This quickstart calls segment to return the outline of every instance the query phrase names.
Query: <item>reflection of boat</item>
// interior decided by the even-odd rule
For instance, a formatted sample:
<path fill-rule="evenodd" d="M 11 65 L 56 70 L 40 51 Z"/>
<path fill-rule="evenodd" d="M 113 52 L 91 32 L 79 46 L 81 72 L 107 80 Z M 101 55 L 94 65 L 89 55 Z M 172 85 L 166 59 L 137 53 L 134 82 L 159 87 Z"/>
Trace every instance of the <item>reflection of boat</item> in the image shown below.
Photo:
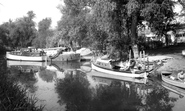
<path fill-rule="evenodd" d="M 42 70 L 42 67 L 44 70 L 45 67 L 36 66 L 30 65 L 10 65 L 8 66 L 10 69 L 14 69 L 23 73 L 32 73 L 37 72 L 41 70 Z"/>
<path fill-rule="evenodd" d="M 6 58 L 10 60 L 25 61 L 36 61 L 40 62 L 43 61 L 47 61 L 47 57 L 43 51 L 39 51 L 35 49 L 31 48 L 24 48 L 18 51 L 14 51 L 8 52 L 6 54 Z"/>
<path fill-rule="evenodd" d="M 37 62 L 23 61 L 17 61 L 7 60 L 7 67 L 12 68 L 16 68 L 16 69 L 21 71 L 22 72 L 29 72 L 36 71 L 36 72 L 42 69 L 45 69 L 47 65 L 47 63 L 45 62 Z"/>
<path fill-rule="evenodd" d="M 64 70 L 70 70 L 79 69 L 80 67 L 80 62 L 68 62 L 62 61 L 64 62 L 58 61 L 52 61 L 51 64 L 50 62 L 48 67 L 47 65 L 47 69 L 50 70 L 54 70 L 52 71 L 56 70 L 55 71 L 57 70 L 61 72 L 64 72 Z"/>
<path fill-rule="evenodd" d="M 46 67 L 47 66 L 47 62 L 37 62 L 23 61 L 17 61 L 7 60 L 7 64 L 8 68 L 10 66 L 23 65 L 21 66 L 26 65 L 35 66 Z"/>
<path fill-rule="evenodd" d="M 163 81 L 167 83 L 181 88 L 185 88 L 185 81 L 181 81 L 172 76 L 172 72 L 161 72 L 161 77 Z"/>
<path fill-rule="evenodd" d="M 137 69 L 129 70 L 122 70 L 119 68 L 120 69 L 114 68 L 113 68 L 110 60 L 104 60 L 100 58 L 97 59 L 91 64 L 92 68 L 93 69 L 100 72 L 106 73 L 111 75 L 120 76 L 128 77 L 139 78 L 146 78 L 148 74 L 146 71 L 142 70 L 142 71 Z"/>
<path fill-rule="evenodd" d="M 181 88 L 174 86 L 164 82 L 162 82 L 162 86 L 167 89 L 170 90 L 170 91 L 175 93 L 179 95 L 184 97 L 185 95 L 185 90 Z"/>
<path fill-rule="evenodd" d="M 54 48 L 44 49 L 44 52 L 45 50 L 47 57 L 48 55 L 48 59 L 50 59 L 52 61 L 80 61 L 80 54 L 78 53 L 73 52 L 75 51 L 70 51 L 70 49 L 66 47 L 58 47 Z"/>
<path fill-rule="evenodd" d="M 127 77 L 115 75 L 108 74 L 100 72 L 94 71 L 93 70 L 87 74 L 91 76 L 94 78 L 99 78 L 97 79 L 102 80 L 102 78 L 115 80 L 119 80 L 132 82 L 139 83 L 145 83 L 143 84 L 147 83 L 147 78 L 144 78 L 140 79 Z"/>

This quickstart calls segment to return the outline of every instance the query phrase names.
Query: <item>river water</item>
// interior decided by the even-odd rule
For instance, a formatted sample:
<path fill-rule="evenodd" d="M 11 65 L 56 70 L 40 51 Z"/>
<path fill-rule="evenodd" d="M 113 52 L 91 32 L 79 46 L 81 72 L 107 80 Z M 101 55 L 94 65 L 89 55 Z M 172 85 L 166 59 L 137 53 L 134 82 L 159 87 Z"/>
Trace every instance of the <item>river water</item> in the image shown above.
<path fill-rule="evenodd" d="M 37 105 L 45 105 L 44 111 L 184 111 L 185 109 L 184 102 L 185 104 L 185 91 L 183 88 L 184 94 L 179 92 L 175 90 L 169 85 L 162 82 L 159 76 L 151 77 L 147 79 L 140 79 L 140 80 L 115 76 L 111 76 L 103 73 L 101 73 L 91 70 L 90 62 L 50 62 L 46 63 L 38 62 L 33 62 L 7 61 L 7 69 L 9 74 L 8 75 L 10 79 L 20 85 L 21 87 L 26 88 L 29 96 L 34 95 L 38 100 Z M 5 67 L 4 65 L 0 67 Z"/>

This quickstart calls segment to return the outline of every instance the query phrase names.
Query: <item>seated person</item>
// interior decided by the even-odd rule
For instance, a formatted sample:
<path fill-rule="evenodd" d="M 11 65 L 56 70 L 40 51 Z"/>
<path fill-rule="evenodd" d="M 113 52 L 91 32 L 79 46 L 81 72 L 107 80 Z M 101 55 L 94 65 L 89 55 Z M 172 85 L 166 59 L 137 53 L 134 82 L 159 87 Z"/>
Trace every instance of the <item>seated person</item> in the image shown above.
<path fill-rule="evenodd" d="M 140 71 L 144 71 L 145 69 L 145 65 L 143 63 L 139 62 L 138 62 L 136 66 L 136 68 Z"/>
<path fill-rule="evenodd" d="M 136 61 L 133 59 L 131 59 L 129 60 L 130 64 L 130 68 L 134 68 L 135 64 L 136 66 Z"/>
<path fill-rule="evenodd" d="M 177 79 L 182 81 L 183 80 L 185 79 L 185 73 L 182 71 L 180 71 L 177 75 Z"/>
<path fill-rule="evenodd" d="M 131 59 L 129 61 L 128 59 L 125 63 L 121 63 L 120 65 L 122 70 L 129 71 L 131 69 L 133 69 L 136 63 L 135 60 Z"/>
<path fill-rule="evenodd" d="M 173 76 L 169 76 L 170 79 L 174 80 L 177 79 Z"/>

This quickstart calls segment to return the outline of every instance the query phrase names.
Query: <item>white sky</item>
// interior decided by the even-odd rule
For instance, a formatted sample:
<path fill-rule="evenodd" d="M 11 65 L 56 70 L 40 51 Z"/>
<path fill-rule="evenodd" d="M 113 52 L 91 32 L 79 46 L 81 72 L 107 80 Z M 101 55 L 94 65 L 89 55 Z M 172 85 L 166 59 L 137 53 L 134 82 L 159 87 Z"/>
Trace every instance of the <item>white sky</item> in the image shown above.
<path fill-rule="evenodd" d="M 36 18 L 33 20 L 37 23 L 43 19 L 47 17 L 50 17 L 52 20 L 52 27 L 53 29 L 56 25 L 57 27 L 57 21 L 59 21 L 62 15 L 57 7 L 59 5 L 63 3 L 62 0 L 0 0 L 0 24 L 4 23 L 2 22 L 8 22 L 10 18 L 11 19 L 14 21 L 16 18 L 20 18 L 21 17 L 26 16 L 28 11 L 32 11 L 36 14 Z"/>

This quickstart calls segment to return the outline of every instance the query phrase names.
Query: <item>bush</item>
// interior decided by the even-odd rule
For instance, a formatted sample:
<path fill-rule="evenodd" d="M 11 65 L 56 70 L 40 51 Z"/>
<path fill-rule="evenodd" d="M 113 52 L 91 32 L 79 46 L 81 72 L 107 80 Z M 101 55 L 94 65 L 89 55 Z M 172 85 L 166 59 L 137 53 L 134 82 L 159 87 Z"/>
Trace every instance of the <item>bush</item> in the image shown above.
<path fill-rule="evenodd" d="M 13 83 L 12 81 L 8 80 L 6 66 L 5 60 L 0 60 L 0 92 L 0 111 L 41 111 L 43 110 L 43 106 L 36 106 L 37 99 L 34 97 L 33 96 L 29 97 L 28 98 L 26 90 L 22 88 L 17 84 Z"/>
<path fill-rule="evenodd" d="M 154 49 L 163 47 L 164 44 L 160 41 L 148 41 L 150 42 L 145 42 L 144 45 L 145 49 Z"/>

